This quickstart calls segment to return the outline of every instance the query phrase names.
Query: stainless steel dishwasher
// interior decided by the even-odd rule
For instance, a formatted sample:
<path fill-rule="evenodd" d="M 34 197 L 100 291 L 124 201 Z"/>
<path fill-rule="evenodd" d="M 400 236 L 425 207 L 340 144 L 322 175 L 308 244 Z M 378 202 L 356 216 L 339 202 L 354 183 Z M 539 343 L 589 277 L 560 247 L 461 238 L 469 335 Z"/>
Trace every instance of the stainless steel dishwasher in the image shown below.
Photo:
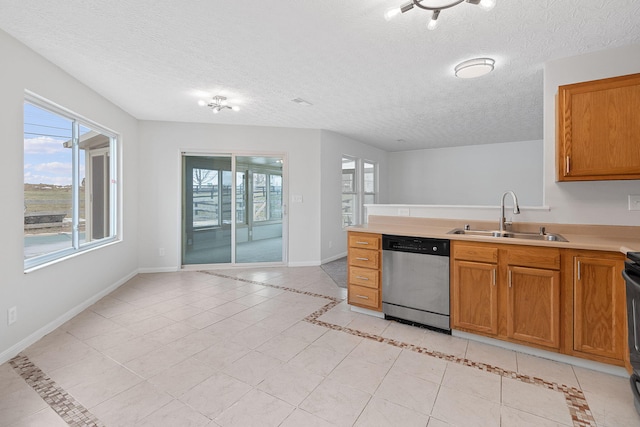
<path fill-rule="evenodd" d="M 382 273 L 383 277 L 382 288 L 382 305 L 385 318 L 397 319 L 425 326 L 450 333 L 449 308 L 449 264 L 450 244 L 449 240 L 388 235 L 382 235 L 383 260 Z"/>

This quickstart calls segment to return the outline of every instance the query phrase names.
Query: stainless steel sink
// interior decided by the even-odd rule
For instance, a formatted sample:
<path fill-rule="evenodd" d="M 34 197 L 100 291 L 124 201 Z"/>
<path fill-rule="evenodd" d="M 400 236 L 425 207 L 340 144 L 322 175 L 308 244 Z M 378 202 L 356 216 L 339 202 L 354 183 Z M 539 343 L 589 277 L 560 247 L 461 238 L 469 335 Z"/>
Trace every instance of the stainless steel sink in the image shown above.
<path fill-rule="evenodd" d="M 563 242 L 568 242 L 565 238 L 559 234 L 551 233 L 530 233 L 506 231 L 488 230 L 469 230 L 461 228 L 455 228 L 446 234 L 457 234 L 475 236 L 495 237 L 502 238 L 516 238 L 534 240 L 556 241 Z"/>

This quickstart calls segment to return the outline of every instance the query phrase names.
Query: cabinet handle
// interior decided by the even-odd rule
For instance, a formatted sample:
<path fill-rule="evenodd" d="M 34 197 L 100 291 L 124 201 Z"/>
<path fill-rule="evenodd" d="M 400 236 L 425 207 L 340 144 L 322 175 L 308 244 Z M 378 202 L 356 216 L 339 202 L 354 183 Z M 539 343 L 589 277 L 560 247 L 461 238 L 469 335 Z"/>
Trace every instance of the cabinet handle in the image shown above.
<path fill-rule="evenodd" d="M 357 279 L 362 280 L 367 280 L 368 282 L 369 278 L 362 276 L 356 276 Z"/>
<path fill-rule="evenodd" d="M 368 245 L 369 243 L 370 242 L 361 241 L 357 241 L 356 244 L 364 245 Z"/>
<path fill-rule="evenodd" d="M 566 174 L 569 174 L 570 170 L 570 156 L 566 156 Z"/>
<path fill-rule="evenodd" d="M 508 272 L 508 280 L 509 288 L 513 287 L 512 286 L 512 272 L 510 269 Z"/>
<path fill-rule="evenodd" d="M 369 298 L 368 296 L 360 295 L 356 295 L 357 298 L 365 299 L 368 300 Z"/>
<path fill-rule="evenodd" d="M 368 261 L 369 260 L 368 258 L 358 257 L 357 256 L 356 260 L 364 261 Z"/>
<path fill-rule="evenodd" d="M 493 275 L 493 283 L 492 283 L 494 287 L 496 284 L 496 271 L 495 267 L 492 271 Z"/>
<path fill-rule="evenodd" d="M 581 261 L 578 261 L 577 264 L 577 280 L 580 281 L 581 279 Z"/>

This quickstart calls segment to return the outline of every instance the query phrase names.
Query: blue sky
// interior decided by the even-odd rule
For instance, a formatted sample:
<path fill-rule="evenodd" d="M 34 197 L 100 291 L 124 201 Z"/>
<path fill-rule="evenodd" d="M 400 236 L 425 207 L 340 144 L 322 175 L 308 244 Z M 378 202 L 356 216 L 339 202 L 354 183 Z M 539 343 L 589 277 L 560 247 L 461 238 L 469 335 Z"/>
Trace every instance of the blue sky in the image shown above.
<path fill-rule="evenodd" d="M 24 107 L 24 183 L 58 185 L 71 185 L 72 179 L 72 150 L 63 146 L 64 142 L 70 140 L 72 135 L 72 121 L 25 102 Z M 84 175 L 84 162 L 81 157 L 80 165 L 81 180 Z M 81 128 L 81 133 L 89 130 L 85 128 Z M 81 151 L 81 156 L 85 153 Z"/>

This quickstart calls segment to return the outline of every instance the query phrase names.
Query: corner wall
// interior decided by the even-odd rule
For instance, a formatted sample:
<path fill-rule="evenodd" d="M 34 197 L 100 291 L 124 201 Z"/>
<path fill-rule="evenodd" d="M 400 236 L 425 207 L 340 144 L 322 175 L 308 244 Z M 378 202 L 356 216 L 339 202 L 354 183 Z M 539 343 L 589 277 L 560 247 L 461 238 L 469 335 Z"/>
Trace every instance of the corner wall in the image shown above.
<path fill-rule="evenodd" d="M 341 225 L 342 220 L 341 216 L 342 198 L 341 187 L 342 155 L 364 159 L 378 163 L 379 191 L 379 203 L 387 203 L 389 172 L 387 164 L 388 153 L 334 132 L 323 130 L 321 134 L 321 197 L 322 201 L 321 224 L 321 254 L 322 262 L 330 261 L 345 255 L 347 250 L 347 243 L 346 232 Z"/>
<path fill-rule="evenodd" d="M 3 144 L 3 154 L 0 158 L 0 181 L 2 185 L 2 208 L 0 212 L 0 222 L 3 226 L 2 243 L 0 247 L 0 320 L 0 364 L 66 320 L 83 306 L 136 273 L 138 265 L 137 238 L 137 121 L 132 117 L 4 32 L 0 30 L 0 49 L 3 61 L 0 84 L 0 139 Z M 122 195 L 121 206 L 122 242 L 89 251 L 25 274 L 23 268 L 23 108 L 25 88 L 119 133 L 121 140 L 118 150 L 121 157 L 121 177 L 119 189 Z M 7 308 L 17 306 L 18 321 L 7 327 L 6 317 Z"/>

